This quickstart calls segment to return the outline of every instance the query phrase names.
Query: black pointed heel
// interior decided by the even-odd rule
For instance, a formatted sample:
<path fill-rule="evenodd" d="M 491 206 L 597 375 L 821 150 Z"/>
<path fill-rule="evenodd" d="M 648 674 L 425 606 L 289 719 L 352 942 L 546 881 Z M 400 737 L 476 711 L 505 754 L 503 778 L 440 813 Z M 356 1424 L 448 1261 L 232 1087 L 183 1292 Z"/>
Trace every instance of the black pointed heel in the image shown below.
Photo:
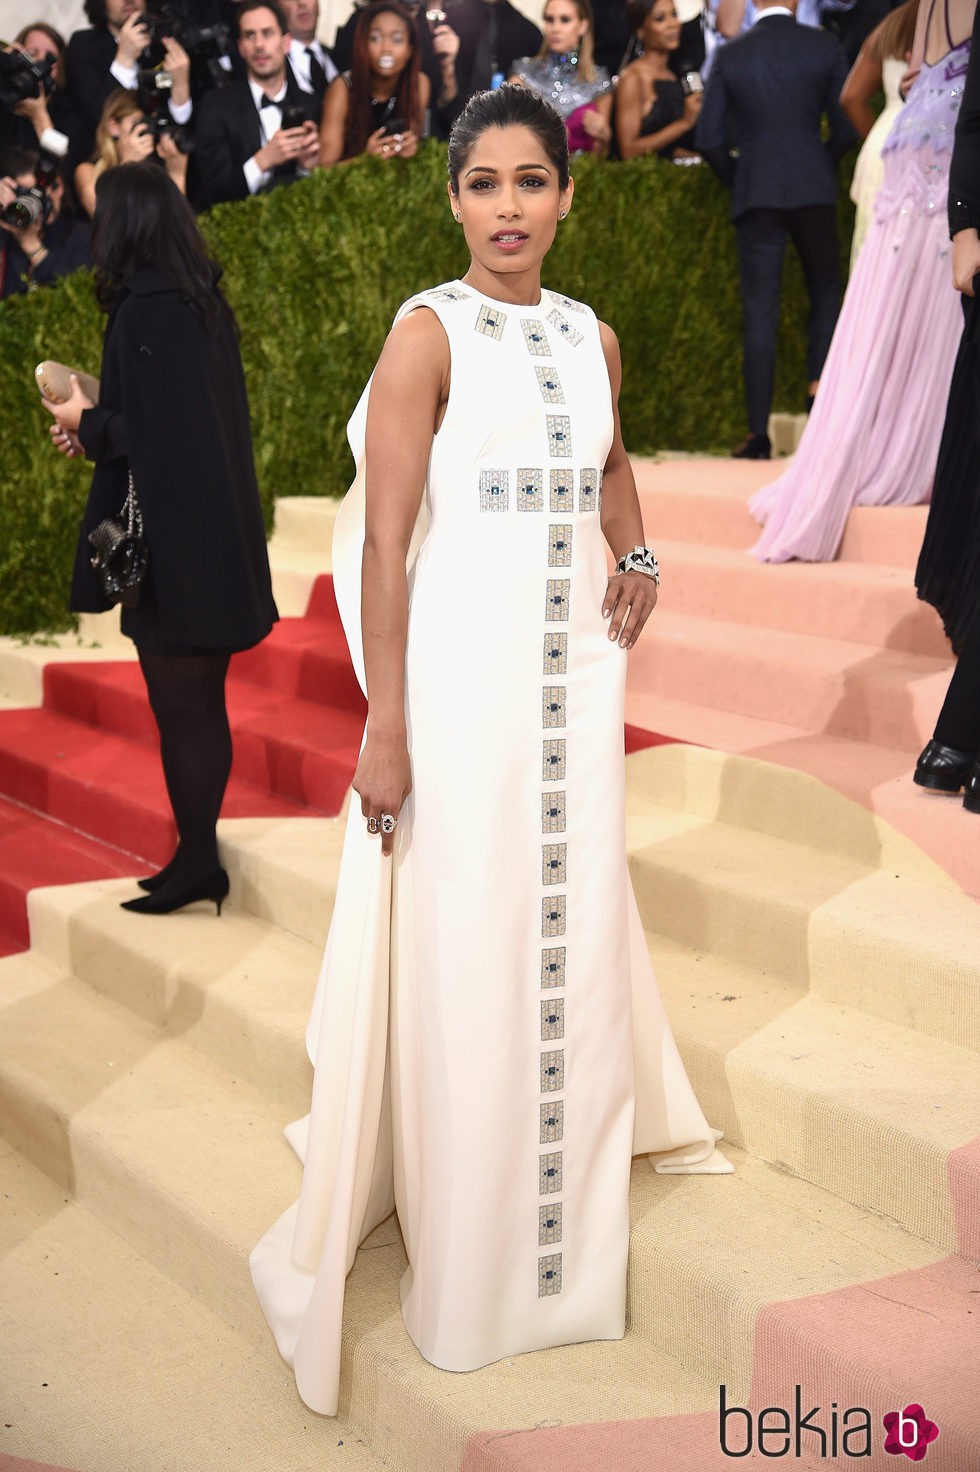
<path fill-rule="evenodd" d="M 225 870 L 220 868 L 194 881 L 187 881 L 175 875 L 166 883 L 161 885 L 156 891 L 122 903 L 121 907 L 134 913 L 153 914 L 169 914 L 192 903 L 203 900 L 212 901 L 216 907 L 216 914 L 220 916 L 223 903 L 229 892 L 229 880 Z"/>

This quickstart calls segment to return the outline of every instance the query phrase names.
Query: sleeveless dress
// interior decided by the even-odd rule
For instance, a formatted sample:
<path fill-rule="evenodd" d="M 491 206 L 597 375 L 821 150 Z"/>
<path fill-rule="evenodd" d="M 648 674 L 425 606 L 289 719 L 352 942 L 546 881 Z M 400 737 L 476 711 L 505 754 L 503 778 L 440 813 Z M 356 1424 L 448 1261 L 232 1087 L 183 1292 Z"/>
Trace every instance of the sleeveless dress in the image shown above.
<path fill-rule="evenodd" d="M 875 216 L 851 275 L 810 418 L 788 471 L 752 498 L 749 510 L 766 529 L 751 550 L 759 560 L 777 562 L 793 559 L 833 560 L 853 505 L 912 505 L 929 501 L 947 396 L 962 325 L 959 295 L 953 287 L 946 211 L 949 161 L 970 48 L 969 38 L 932 65 L 924 63 L 883 147 L 884 178 L 875 203 Z"/>
<path fill-rule="evenodd" d="M 882 150 L 892 126 L 904 104 L 898 87 L 909 65 L 904 58 L 884 57 L 882 64 L 882 82 L 885 99 L 885 105 L 864 141 L 856 159 L 849 194 L 857 209 L 851 247 L 850 264 L 852 270 L 874 214 L 875 202 L 883 181 L 884 173 Z"/>
<path fill-rule="evenodd" d="M 469 1370 L 517 1352 L 624 1335 L 631 1155 L 658 1151 L 657 1170 L 729 1172 L 687 1078 L 661 1005 L 630 883 L 625 854 L 623 730 L 626 662 L 600 614 L 608 567 L 600 525 L 602 470 L 612 439 L 614 413 L 597 320 L 588 307 L 545 290 L 533 308 L 501 304 L 456 281 L 412 297 L 397 314 L 427 306 L 442 321 L 451 349 L 451 392 L 444 421 L 433 440 L 424 499 L 410 555 L 406 712 L 414 787 L 400 815 L 393 857 L 385 860 L 354 802 L 348 821 L 333 918 L 307 1037 L 315 1074 L 311 1116 L 286 1133 L 305 1162 L 301 1197 L 252 1252 L 252 1275 L 265 1313 L 309 1407 L 336 1414 L 344 1280 L 359 1241 L 396 1206 L 409 1264 L 400 1287 L 403 1322 L 425 1359 L 446 1370 Z M 339 514 L 334 545 L 335 587 L 355 666 L 363 683 L 359 604 L 363 513 L 363 450 L 369 383 L 348 429 L 360 472 Z"/>

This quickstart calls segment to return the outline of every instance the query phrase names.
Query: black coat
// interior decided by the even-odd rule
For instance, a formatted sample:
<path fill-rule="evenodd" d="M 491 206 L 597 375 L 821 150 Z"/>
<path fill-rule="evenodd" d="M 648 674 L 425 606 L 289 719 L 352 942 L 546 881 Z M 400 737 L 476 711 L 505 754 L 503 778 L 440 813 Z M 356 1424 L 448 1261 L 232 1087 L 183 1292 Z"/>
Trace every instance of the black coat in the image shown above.
<path fill-rule="evenodd" d="M 68 92 L 78 120 L 75 133 L 72 137 L 72 157 L 76 160 L 87 157 L 93 149 L 95 133 L 105 102 L 121 86 L 109 70 L 116 59 L 117 47 L 115 39 L 106 27 L 76 31 L 69 40 L 65 56 L 65 70 Z"/>
<path fill-rule="evenodd" d="M 145 269 L 131 279 L 112 311 L 105 333 L 99 406 L 83 413 L 79 435 L 87 456 L 97 463 L 80 531 L 69 603 L 74 611 L 100 611 L 108 607 L 91 564 L 87 535 L 103 518 L 116 514 L 125 501 L 130 467 L 143 516 L 150 565 L 137 608 L 122 611 L 122 630 L 140 646 L 155 651 L 248 648 L 264 637 L 278 616 L 273 601 L 264 527 L 255 476 L 246 392 L 236 333 L 230 312 L 224 313 L 216 332 L 209 332 L 196 312 L 161 274 Z"/>
<path fill-rule="evenodd" d="M 732 219 L 753 208 L 793 209 L 805 206 L 835 204 L 837 197 L 836 164 L 856 136 L 838 102 L 848 69 L 840 43 L 827 32 L 799 24 L 791 16 L 762 14 L 750 31 L 721 47 L 715 53 L 696 130 L 696 147 L 725 182 L 733 184 Z M 829 124 L 829 142 L 821 141 L 821 121 L 825 114 Z M 729 154 L 731 146 L 739 150 L 737 162 Z"/>
<path fill-rule="evenodd" d="M 259 115 L 247 80 L 237 80 L 205 94 L 196 111 L 195 148 L 191 156 L 192 176 L 189 187 L 194 203 L 202 208 L 224 201 L 246 199 L 249 193 L 242 167 L 264 145 Z M 300 88 L 287 65 L 285 106 L 298 106 L 307 117 L 319 126 L 321 100 Z M 292 182 L 297 176 L 296 164 L 281 165 L 274 171 L 273 184 Z"/>
<path fill-rule="evenodd" d="M 463 101 L 490 85 L 490 75 L 482 69 L 490 53 L 483 53 L 480 42 L 489 26 L 496 25 L 496 40 L 494 58 L 497 69 L 505 78 L 511 74 L 514 61 L 525 56 L 534 56 L 541 46 L 542 36 L 538 27 L 506 0 L 498 0 L 492 5 L 483 0 L 458 0 L 447 6 L 448 23 L 461 39 L 456 68 L 459 91 Z"/>

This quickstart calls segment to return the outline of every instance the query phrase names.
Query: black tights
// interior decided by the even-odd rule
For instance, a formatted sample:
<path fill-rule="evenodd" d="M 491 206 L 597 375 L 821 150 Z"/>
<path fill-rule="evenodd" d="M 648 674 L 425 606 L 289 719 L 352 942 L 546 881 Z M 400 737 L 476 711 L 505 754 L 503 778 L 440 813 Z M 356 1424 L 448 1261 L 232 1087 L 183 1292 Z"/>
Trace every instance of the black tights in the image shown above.
<path fill-rule="evenodd" d="M 181 869 L 190 875 L 208 874 L 218 867 L 216 827 L 232 763 L 232 742 L 225 701 L 225 683 L 230 657 L 227 653 L 159 654 L 139 649 L 139 659 L 160 737 L 161 756 L 166 784 L 178 834 Z"/>
<path fill-rule="evenodd" d="M 973 619 L 963 643 L 935 731 L 935 739 L 944 745 L 968 752 L 980 752 L 980 612 Z"/>

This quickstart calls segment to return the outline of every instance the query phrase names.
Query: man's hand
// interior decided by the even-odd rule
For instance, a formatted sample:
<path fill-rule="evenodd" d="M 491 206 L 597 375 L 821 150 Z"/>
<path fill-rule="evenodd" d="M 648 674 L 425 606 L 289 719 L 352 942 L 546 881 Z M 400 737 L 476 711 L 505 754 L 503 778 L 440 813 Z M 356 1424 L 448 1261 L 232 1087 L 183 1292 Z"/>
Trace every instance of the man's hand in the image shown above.
<path fill-rule="evenodd" d="M 190 59 L 188 54 L 179 42 L 173 37 L 162 37 L 164 52 L 163 68 L 172 79 L 171 101 L 179 105 L 187 102 L 190 98 Z"/>
<path fill-rule="evenodd" d="M 304 152 L 308 147 L 309 134 L 305 123 L 302 127 L 290 129 L 279 129 L 272 137 L 254 156 L 256 163 L 263 172 L 288 163 L 299 163 Z"/>
<path fill-rule="evenodd" d="M 145 24 L 145 16 L 141 13 L 134 13 L 125 22 L 119 31 L 115 59 L 122 68 L 134 68 L 137 64 L 137 59 L 148 43 L 148 34 Z"/>

